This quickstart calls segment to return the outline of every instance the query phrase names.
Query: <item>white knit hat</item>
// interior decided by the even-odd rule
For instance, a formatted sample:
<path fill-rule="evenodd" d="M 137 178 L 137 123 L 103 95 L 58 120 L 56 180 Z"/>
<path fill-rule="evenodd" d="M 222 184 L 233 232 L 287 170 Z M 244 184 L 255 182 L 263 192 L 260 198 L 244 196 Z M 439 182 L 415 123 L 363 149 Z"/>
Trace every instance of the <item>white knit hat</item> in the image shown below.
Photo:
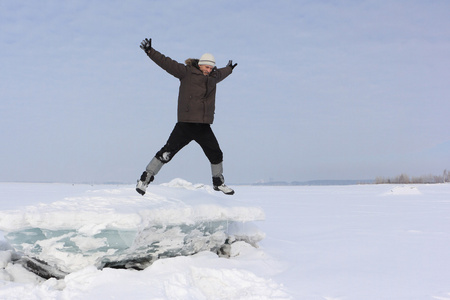
<path fill-rule="evenodd" d="M 206 53 L 201 56 L 201 57 L 198 64 L 201 65 L 208 65 L 214 67 L 215 65 L 215 59 L 213 55 L 209 53 Z"/>

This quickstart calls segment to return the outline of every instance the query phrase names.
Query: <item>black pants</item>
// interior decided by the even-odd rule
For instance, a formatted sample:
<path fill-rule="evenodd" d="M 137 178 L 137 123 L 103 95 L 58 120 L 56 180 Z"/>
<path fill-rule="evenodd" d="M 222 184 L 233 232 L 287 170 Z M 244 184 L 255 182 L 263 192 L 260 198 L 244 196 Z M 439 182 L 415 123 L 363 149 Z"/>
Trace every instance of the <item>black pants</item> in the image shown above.
<path fill-rule="evenodd" d="M 156 154 L 155 157 L 164 163 L 169 162 L 174 156 L 174 155 L 193 140 L 197 142 L 200 145 L 211 164 L 220 164 L 223 160 L 223 154 L 220 148 L 217 140 L 209 124 L 193 123 L 178 122 L 175 126 L 166 143 Z"/>

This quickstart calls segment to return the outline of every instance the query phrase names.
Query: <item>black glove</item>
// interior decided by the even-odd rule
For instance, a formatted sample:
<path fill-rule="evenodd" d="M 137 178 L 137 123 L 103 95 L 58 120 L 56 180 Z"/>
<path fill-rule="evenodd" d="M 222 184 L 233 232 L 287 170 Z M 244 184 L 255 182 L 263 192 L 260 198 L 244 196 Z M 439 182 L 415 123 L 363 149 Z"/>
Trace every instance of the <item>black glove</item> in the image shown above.
<path fill-rule="evenodd" d="M 232 70 L 234 69 L 235 66 L 236 68 L 237 64 L 236 62 L 233 66 L 232 61 L 233 60 L 229 60 L 228 64 L 226 65 L 229 66 L 233 69 Z"/>
<path fill-rule="evenodd" d="M 150 51 L 151 47 L 151 39 L 149 39 L 145 38 L 142 42 L 140 46 L 140 48 L 146 52 L 147 54 Z"/>

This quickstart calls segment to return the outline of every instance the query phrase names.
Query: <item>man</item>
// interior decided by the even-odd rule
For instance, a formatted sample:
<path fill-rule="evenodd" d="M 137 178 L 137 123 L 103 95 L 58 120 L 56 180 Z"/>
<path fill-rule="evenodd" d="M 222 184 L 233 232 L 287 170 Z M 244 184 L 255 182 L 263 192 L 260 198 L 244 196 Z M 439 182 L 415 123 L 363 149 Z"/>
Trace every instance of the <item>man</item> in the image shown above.
<path fill-rule="evenodd" d="M 137 192 L 144 196 L 147 188 L 164 164 L 169 162 L 177 152 L 193 140 L 200 145 L 211 164 L 212 179 L 214 190 L 221 191 L 226 194 L 233 195 L 235 191 L 225 185 L 223 174 L 223 155 L 216 138 L 210 126 L 213 122 L 215 107 L 216 84 L 231 74 L 235 66 L 230 59 L 226 67 L 217 69 L 215 65 L 215 59 L 212 54 L 206 53 L 199 59 L 188 59 L 182 64 L 165 56 L 151 47 L 151 39 L 144 39 L 140 46 L 155 63 L 163 69 L 180 80 L 178 100 L 178 120 L 166 143 L 156 154 L 147 166 L 136 186 Z"/>

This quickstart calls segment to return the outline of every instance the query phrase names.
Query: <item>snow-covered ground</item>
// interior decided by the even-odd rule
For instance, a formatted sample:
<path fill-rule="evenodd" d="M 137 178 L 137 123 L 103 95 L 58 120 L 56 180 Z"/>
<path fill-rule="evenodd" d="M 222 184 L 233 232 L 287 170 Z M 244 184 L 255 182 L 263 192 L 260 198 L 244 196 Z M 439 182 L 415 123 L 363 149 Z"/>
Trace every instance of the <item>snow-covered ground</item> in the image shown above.
<path fill-rule="evenodd" d="M 234 186 L 236 195 L 228 196 L 214 192 L 207 186 L 189 184 L 180 180 L 170 184 L 150 186 L 148 195 L 141 197 L 134 192 L 133 186 L 0 183 L 0 299 L 322 299 L 326 300 L 369 299 L 450 299 L 450 184 L 414 185 L 306 186 L 288 187 Z M 194 255 L 160 259 L 142 271 L 106 268 L 99 270 L 93 265 L 83 265 L 60 280 L 54 279 L 43 280 L 13 262 L 17 255 L 4 236 L 10 232 L 35 227 L 57 230 L 75 228 L 84 235 L 95 234 L 106 228 L 132 229 L 157 218 L 161 222 L 191 222 L 224 219 L 256 225 L 266 235 L 256 248 L 242 241 L 231 244 L 231 258 L 220 257 L 209 251 L 202 251 Z M 244 228 L 243 233 L 261 238 L 265 236 L 252 227 Z M 54 255 L 58 246 L 54 242 L 46 251 Z M 82 244 L 89 250 L 98 243 L 89 244 L 86 239 Z M 167 202 L 162 207 L 155 199 Z M 89 258 L 85 257 L 78 262 L 86 262 Z"/>

